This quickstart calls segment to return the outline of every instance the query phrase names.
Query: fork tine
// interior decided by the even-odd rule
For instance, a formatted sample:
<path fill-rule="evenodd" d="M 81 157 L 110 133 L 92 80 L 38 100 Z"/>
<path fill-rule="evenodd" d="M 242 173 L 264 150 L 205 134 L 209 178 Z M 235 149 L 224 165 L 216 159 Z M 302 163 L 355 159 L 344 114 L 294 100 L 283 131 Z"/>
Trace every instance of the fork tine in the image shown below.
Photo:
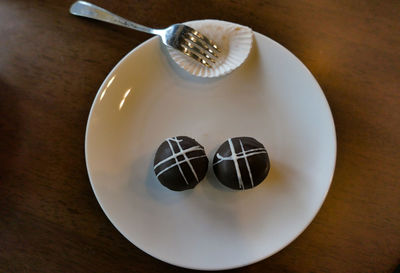
<path fill-rule="evenodd" d="M 209 52 L 208 50 L 201 47 L 197 44 L 196 45 L 193 41 L 186 38 L 184 38 L 183 41 L 183 45 L 187 46 L 192 51 L 200 57 L 214 63 L 216 62 L 217 57 L 210 53 Z"/>
<path fill-rule="evenodd" d="M 202 58 L 191 51 L 191 50 L 187 45 L 181 44 L 179 48 L 178 49 L 186 55 L 190 57 L 209 68 L 213 67 L 203 58 Z"/>
<path fill-rule="evenodd" d="M 189 32 L 186 34 L 186 38 L 190 39 L 191 43 L 192 42 L 201 48 L 205 49 L 207 51 L 214 56 L 218 58 L 218 55 L 219 51 L 213 45 L 208 43 L 203 39 L 191 32 Z M 196 32 L 203 37 L 205 37 L 196 31 L 194 30 Z"/>
<path fill-rule="evenodd" d="M 218 47 L 214 42 L 204 35 L 201 34 L 201 33 L 194 29 L 191 29 L 189 33 L 194 36 L 198 38 L 203 42 L 210 48 L 217 51 L 217 52 L 221 52 L 220 51 Z"/>

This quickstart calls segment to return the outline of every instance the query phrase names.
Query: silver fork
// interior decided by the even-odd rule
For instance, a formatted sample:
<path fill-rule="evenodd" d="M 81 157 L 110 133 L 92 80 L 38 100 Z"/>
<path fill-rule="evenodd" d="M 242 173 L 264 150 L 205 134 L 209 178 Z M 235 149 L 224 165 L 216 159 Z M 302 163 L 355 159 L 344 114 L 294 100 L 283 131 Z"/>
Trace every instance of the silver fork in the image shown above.
<path fill-rule="evenodd" d="M 216 63 L 220 50 L 214 42 L 194 29 L 183 24 L 175 24 L 163 29 L 154 29 L 133 22 L 112 13 L 100 7 L 85 1 L 76 1 L 70 8 L 70 13 L 74 15 L 90 18 L 110 23 L 129 28 L 148 33 L 157 35 L 161 37 L 163 44 L 167 45 L 180 51 L 204 65 L 210 67 Z"/>

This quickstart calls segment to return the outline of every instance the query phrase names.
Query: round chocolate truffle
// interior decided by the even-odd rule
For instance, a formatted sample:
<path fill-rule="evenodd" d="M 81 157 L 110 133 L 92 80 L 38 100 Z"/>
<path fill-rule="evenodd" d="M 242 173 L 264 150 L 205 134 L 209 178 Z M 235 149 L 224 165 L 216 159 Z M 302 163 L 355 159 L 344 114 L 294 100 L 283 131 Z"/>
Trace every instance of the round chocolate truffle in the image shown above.
<path fill-rule="evenodd" d="M 196 140 L 186 136 L 176 136 L 178 137 L 167 138 L 159 147 L 156 153 L 154 161 L 154 172 L 161 184 L 171 190 L 178 191 L 188 190 L 193 188 L 205 177 L 208 167 L 208 159 L 205 153 L 204 147 L 199 144 Z"/>
<path fill-rule="evenodd" d="M 270 163 L 268 154 L 263 144 L 262 144 L 255 139 L 250 137 L 237 137 L 235 138 L 231 138 L 226 141 L 220 146 L 215 155 L 213 161 L 213 168 L 216 176 L 222 184 L 232 189 L 242 190 L 252 188 L 260 184 L 267 177 L 270 167 Z"/>

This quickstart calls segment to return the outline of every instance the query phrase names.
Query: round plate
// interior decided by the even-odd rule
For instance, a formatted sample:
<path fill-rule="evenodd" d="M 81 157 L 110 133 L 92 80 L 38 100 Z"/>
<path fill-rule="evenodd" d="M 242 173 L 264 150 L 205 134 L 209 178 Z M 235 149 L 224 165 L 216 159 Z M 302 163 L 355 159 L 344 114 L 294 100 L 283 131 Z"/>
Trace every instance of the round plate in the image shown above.
<path fill-rule="evenodd" d="M 156 37 L 146 41 L 123 58 L 109 74 L 98 91 L 89 116 L 86 134 L 86 162 L 91 183 L 98 201 L 107 216 L 117 229 L 130 241 L 145 252 L 163 261 L 186 268 L 213 270 L 233 268 L 250 264 L 270 256 L 289 244 L 308 226 L 319 210 L 329 189 L 334 170 L 336 155 L 336 137 L 331 111 L 320 87 L 306 67 L 284 47 L 259 33 L 255 33 L 253 50 L 243 65 L 229 75 L 214 79 L 194 78 L 171 61 Z M 153 171 L 153 158 L 158 147 L 166 137 L 185 135 L 194 138 L 206 148 L 207 155 L 212 159 L 217 148 L 229 137 L 248 136 L 255 138 L 265 145 L 269 153 L 271 164 L 270 174 L 263 183 L 253 189 L 242 191 L 232 191 L 218 183 L 210 166 L 207 177 L 193 190 L 182 192 L 173 192 L 163 187 L 157 180 Z"/>

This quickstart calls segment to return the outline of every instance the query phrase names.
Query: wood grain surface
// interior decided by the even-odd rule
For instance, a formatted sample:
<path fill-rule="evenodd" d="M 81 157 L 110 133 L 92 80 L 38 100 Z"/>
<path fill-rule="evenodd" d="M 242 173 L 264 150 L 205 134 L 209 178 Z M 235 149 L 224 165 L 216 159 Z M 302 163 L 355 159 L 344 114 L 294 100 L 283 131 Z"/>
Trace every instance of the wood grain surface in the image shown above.
<path fill-rule="evenodd" d="M 121 57 L 150 37 L 149 35 L 68 15 L 68 9 L 72 1 L 26 0 L 0 0 L 0 272 L 188 272 L 155 259 L 141 251 L 123 237 L 107 219 L 96 200 L 89 183 L 84 159 L 84 138 L 86 122 L 92 101 L 102 81 Z M 176 22 L 206 18 L 216 18 L 246 25 L 282 44 L 302 60 L 318 80 L 330 104 L 336 124 L 338 147 L 337 166 L 331 189 L 321 210 L 313 222 L 299 238 L 275 256 L 233 272 L 393 272 L 400 260 L 400 1 L 319 0 L 315 1 L 272 0 L 268 1 L 209 0 L 195 1 L 159 0 L 99 1 L 95 3 L 142 24 L 158 27 L 164 27 Z"/>

